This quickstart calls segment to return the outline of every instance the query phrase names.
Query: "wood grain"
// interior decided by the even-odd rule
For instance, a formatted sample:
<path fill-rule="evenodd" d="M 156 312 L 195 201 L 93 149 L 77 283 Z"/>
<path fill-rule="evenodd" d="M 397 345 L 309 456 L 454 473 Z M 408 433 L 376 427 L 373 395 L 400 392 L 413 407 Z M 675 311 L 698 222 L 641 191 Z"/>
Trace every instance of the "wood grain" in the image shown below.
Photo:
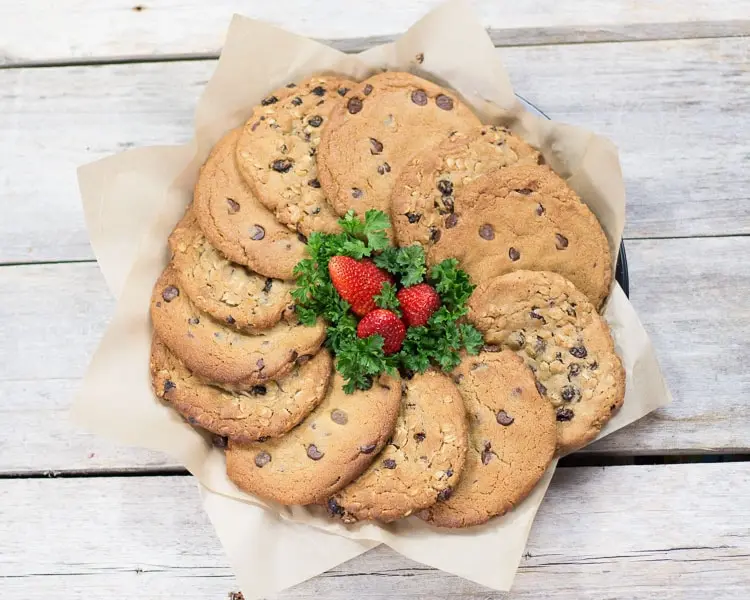
<path fill-rule="evenodd" d="M 747 503 L 737 501 L 750 495 L 750 463 L 559 469 L 538 515 L 511 595 L 501 594 L 406 559 L 383 546 L 281 594 L 274 598 L 347 600 L 355 596 L 366 599 L 447 598 L 458 600 L 497 598 L 573 600 L 611 598 L 635 600 L 658 597 L 667 600 L 736 599 L 750 588 L 750 535 Z M 212 528 L 201 508 L 194 482 L 189 477 L 109 478 L 6 480 L 0 482 L 0 521 L 6 525 L 0 540 L 0 592 L 6 600 L 50 598 L 67 599 L 116 597 L 122 600 L 147 598 L 222 599 L 238 589 Z M 685 494 L 686 486 L 701 493 Z"/>
<path fill-rule="evenodd" d="M 438 4 L 441 0 L 383 0 L 377 3 L 348 3 L 343 18 L 340 0 L 283 0 L 279 2 L 248 2 L 240 0 L 220 0 L 206 4 L 197 0 L 186 0 L 176 4 L 168 0 L 72 0 L 51 3 L 44 0 L 27 0 L 0 5 L 0 65 L 13 66 L 133 59 L 218 56 L 231 15 L 236 12 L 282 26 L 290 31 L 327 40 L 342 50 L 355 51 L 390 40 Z M 656 3 L 596 0 L 519 2 L 484 0 L 472 0 L 471 4 L 480 20 L 488 29 L 496 45 L 511 45 L 692 38 L 747 35 L 750 31 L 750 2 L 746 0 L 731 2 L 704 0 L 687 3 L 675 0 Z"/>
<path fill-rule="evenodd" d="M 746 92 L 750 87 L 749 38 L 514 48 L 500 50 L 517 90 L 557 119 L 581 125 L 611 137 L 619 145 L 628 193 L 627 237 L 654 237 L 750 233 L 750 103 Z M 193 112 L 198 97 L 216 62 L 199 61 L 83 67 L 0 70 L 0 130 L 8 133 L 0 137 L 0 187 L 4 212 L 0 224 L 0 264 L 91 259 L 92 255 L 85 230 L 75 176 L 75 166 L 135 146 L 182 143 L 191 136 Z M 53 220 L 39 215 L 56 215 Z"/>
<path fill-rule="evenodd" d="M 641 454 L 735 452 L 750 452 L 750 417 L 745 399 L 750 395 L 750 379 L 741 357 L 750 354 L 750 270 L 738 268 L 738 257 L 750 256 L 750 237 L 629 241 L 632 300 L 654 344 L 676 402 L 591 447 L 586 451 L 626 456 Z M 17 474 L 51 471 L 94 471 L 175 468 L 180 466 L 160 455 L 121 448 L 77 431 L 69 424 L 66 409 L 114 306 L 95 263 L 0 267 L 0 340 L 0 403 L 4 418 L 0 419 L 0 473 Z"/>

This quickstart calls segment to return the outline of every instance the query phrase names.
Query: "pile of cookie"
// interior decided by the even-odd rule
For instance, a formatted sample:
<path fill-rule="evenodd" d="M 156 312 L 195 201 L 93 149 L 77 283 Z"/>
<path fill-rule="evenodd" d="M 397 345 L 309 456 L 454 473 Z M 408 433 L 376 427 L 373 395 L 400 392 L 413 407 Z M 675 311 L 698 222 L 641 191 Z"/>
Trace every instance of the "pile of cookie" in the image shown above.
<path fill-rule="evenodd" d="M 200 172 L 192 204 L 169 238 L 172 259 L 154 287 L 151 306 L 154 333 L 150 365 L 155 393 L 195 426 L 211 432 L 225 450 L 228 477 L 241 489 L 280 504 L 322 504 L 347 523 L 371 518 L 386 522 L 416 514 L 436 526 L 459 527 L 480 524 L 513 508 L 531 491 L 554 458 L 591 442 L 623 401 L 625 377 L 607 325 L 599 313 L 610 289 L 613 265 L 608 242 L 597 219 L 564 180 L 545 165 L 541 153 L 503 127 L 482 124 L 455 93 L 407 73 L 385 72 L 358 83 L 334 76 L 319 76 L 276 90 L 255 107 L 248 122 L 220 139 Z M 374 208 L 391 214 L 393 241 L 399 245 L 421 244 L 430 265 L 455 256 L 477 286 L 469 302 L 468 320 L 483 333 L 486 345 L 449 375 L 432 369 L 422 374 L 380 375 L 369 389 L 346 394 L 325 341 L 327 325 L 321 320 L 310 328 L 297 323 L 292 295 L 295 265 L 306 256 L 307 236 L 316 231 L 337 232 L 339 217 L 352 209 L 358 216 Z"/>

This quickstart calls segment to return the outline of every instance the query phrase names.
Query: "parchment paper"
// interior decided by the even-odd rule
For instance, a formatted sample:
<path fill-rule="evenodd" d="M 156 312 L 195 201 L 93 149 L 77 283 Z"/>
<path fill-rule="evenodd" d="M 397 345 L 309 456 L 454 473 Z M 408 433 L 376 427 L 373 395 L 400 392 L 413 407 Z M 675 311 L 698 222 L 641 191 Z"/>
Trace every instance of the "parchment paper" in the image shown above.
<path fill-rule="evenodd" d="M 165 452 L 183 463 L 200 481 L 204 504 L 248 600 L 277 592 L 331 568 L 383 542 L 412 559 L 500 590 L 510 589 L 531 525 L 554 472 L 553 464 L 532 494 L 511 513 L 479 527 L 455 531 L 438 530 L 413 517 L 387 526 L 370 523 L 347 526 L 328 518 L 322 508 L 273 506 L 241 492 L 226 478 L 223 453 L 155 398 L 151 390 L 148 367 L 150 341 L 149 300 L 153 284 L 168 261 L 167 237 L 190 201 L 199 168 L 219 137 L 248 118 L 252 107 L 275 88 L 314 73 L 336 72 L 358 80 L 381 69 L 406 70 L 456 89 L 485 121 L 506 124 L 542 151 L 549 164 L 575 188 L 603 224 L 615 258 L 624 225 L 625 204 L 624 187 L 616 150 L 612 143 L 583 129 L 541 119 L 525 111 L 516 99 L 497 51 L 465 2 L 452 1 L 431 12 L 396 42 L 356 55 L 346 55 L 318 43 L 240 16 L 233 17 L 222 56 L 197 108 L 195 138 L 186 146 L 137 149 L 81 167 L 79 181 L 91 241 L 108 284 L 118 300 L 115 315 L 91 362 L 73 409 L 76 420 L 88 429 L 122 442 Z M 615 283 L 605 313 L 628 375 L 624 407 L 604 429 L 601 438 L 671 401 L 649 340 L 623 291 Z M 418 53 L 425 55 L 422 65 L 415 60 Z"/>

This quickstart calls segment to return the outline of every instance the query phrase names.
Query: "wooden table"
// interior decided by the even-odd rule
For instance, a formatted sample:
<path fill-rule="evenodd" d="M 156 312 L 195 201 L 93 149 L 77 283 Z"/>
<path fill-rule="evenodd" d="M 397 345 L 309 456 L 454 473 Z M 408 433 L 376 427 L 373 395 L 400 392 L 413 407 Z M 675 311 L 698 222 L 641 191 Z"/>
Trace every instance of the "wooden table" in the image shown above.
<path fill-rule="evenodd" d="M 628 195 L 627 245 L 633 301 L 658 351 L 676 403 L 574 456 L 558 471 L 536 522 L 510 598 L 600 599 L 605 598 L 747 598 L 750 590 L 750 315 L 750 1 L 609 0 L 506 2 L 476 0 L 475 5 L 507 65 L 517 90 L 556 119 L 582 125 L 611 137 L 620 148 Z M 235 11 L 282 24 L 289 29 L 326 39 L 344 50 L 359 50 L 391 38 L 435 4 L 434 0 L 383 0 L 369 4 L 333 0 L 230 1 L 106 0 L 1 0 L 0 5 L 0 543 L 0 599 L 146 598 L 223 599 L 238 588 L 188 475 L 164 455 L 116 446 L 74 429 L 66 413 L 81 376 L 114 307 L 89 246 L 75 180 L 76 165 L 134 146 L 181 143 L 191 136 L 195 100 L 212 72 L 230 14 Z M 283 594 L 281 598 L 499 598 L 505 596 L 404 559 L 382 547 Z"/>

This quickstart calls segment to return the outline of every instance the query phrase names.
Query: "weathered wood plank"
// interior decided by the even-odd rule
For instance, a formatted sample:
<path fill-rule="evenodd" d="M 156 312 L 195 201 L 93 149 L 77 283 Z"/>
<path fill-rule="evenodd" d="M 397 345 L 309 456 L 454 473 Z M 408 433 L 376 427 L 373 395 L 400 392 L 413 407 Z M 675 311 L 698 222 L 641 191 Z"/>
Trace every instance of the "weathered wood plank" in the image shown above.
<path fill-rule="evenodd" d="M 750 418 L 745 401 L 750 393 L 750 378 L 743 362 L 734 358 L 750 353 L 750 272 L 737 261 L 750 255 L 750 237 L 635 241 L 628 242 L 631 271 L 632 300 L 653 340 L 667 380 L 675 398 L 674 404 L 611 436 L 586 451 L 620 455 L 750 451 Z M 0 398 L 0 473 L 172 468 L 180 466 L 164 457 L 143 451 L 127 450 L 77 431 L 69 424 L 66 409 L 114 306 L 95 263 L 7 267 L 0 268 L 0 339 Z"/>
<path fill-rule="evenodd" d="M 538 515 L 512 592 L 507 596 L 410 561 L 383 546 L 275 597 L 293 599 L 323 598 L 347 600 L 354 595 L 365 599 L 452 598 L 459 600 L 495 598 L 573 600 L 602 598 L 733 599 L 750 588 L 750 533 L 747 503 L 736 501 L 750 495 L 750 463 L 727 463 L 721 464 L 559 469 Z M 0 540 L 0 588 L 5 599 L 115 597 L 125 600 L 151 598 L 219 599 L 238 589 L 210 524 L 202 511 L 193 480 L 187 477 L 47 479 L 0 481 L 0 521 L 6 525 Z"/>
<path fill-rule="evenodd" d="M 556 119 L 586 126 L 609 136 L 619 145 L 628 191 L 628 237 L 651 237 L 750 233 L 750 104 L 745 90 L 750 89 L 750 71 L 747 66 L 750 38 L 725 40 L 701 40 L 502 49 L 501 53 L 517 89 Z M 134 146 L 185 142 L 191 134 L 194 103 L 216 64 L 211 61 L 64 68 L 0 70 L 0 168 L 0 192 L 4 214 L 0 222 L 0 263 L 91 259 L 92 255 L 85 230 L 75 177 L 76 165 Z"/>
<path fill-rule="evenodd" d="M 273 23 L 294 32 L 332 41 L 340 50 L 355 51 L 390 40 L 438 4 L 442 0 L 384 0 L 375 4 L 350 2 L 343 12 L 340 0 L 286 0 L 283 4 L 221 0 L 208 4 L 195 0 L 186 0 L 177 6 L 167 0 L 121 1 L 68 0 L 64 3 L 50 3 L 43 0 L 29 0 L 0 6 L 0 65 L 48 64 L 121 59 L 191 56 L 212 57 L 218 55 L 229 19 L 236 12 Z M 655 3 L 591 0 L 564 2 L 551 0 L 517 3 L 474 0 L 472 4 L 478 17 L 487 27 L 496 45 L 510 45 L 695 38 L 746 35 L 750 32 L 750 1 L 742 0 L 733 3 L 707 0 L 687 3 L 677 0 Z"/>

